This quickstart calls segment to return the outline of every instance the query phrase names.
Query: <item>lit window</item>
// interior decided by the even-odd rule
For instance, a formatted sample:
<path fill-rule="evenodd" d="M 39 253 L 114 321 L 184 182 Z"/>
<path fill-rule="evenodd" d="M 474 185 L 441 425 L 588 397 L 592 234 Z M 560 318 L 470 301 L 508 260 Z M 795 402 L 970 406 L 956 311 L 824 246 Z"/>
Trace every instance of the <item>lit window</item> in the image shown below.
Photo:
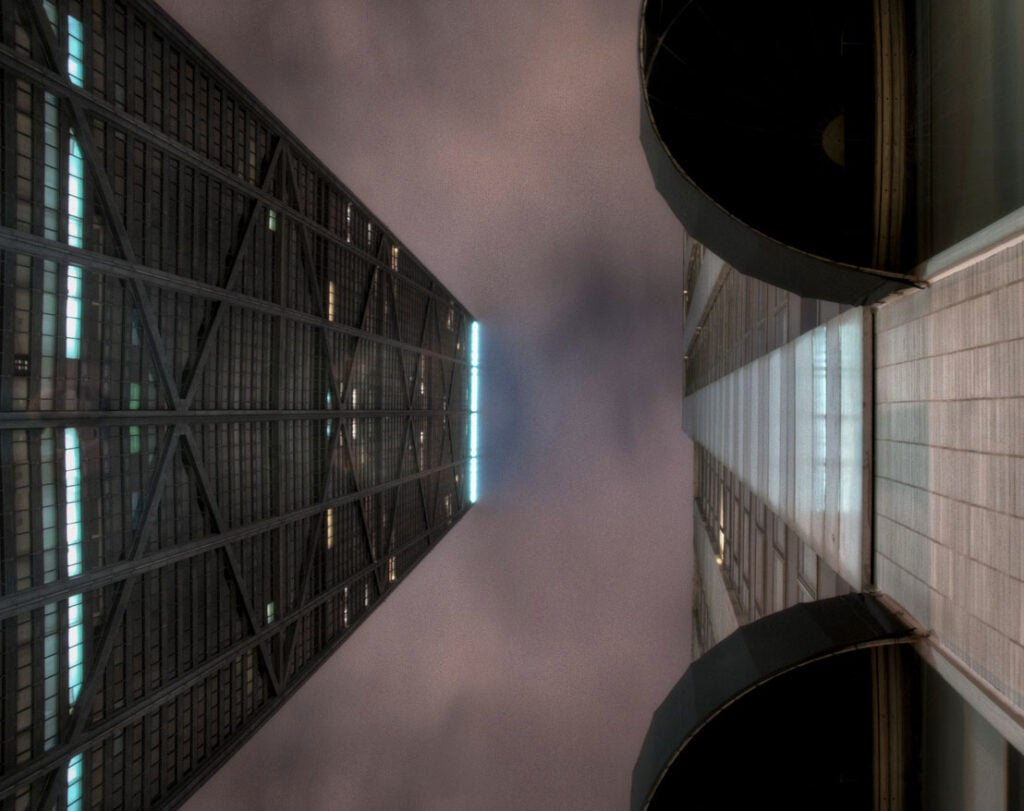
<path fill-rule="evenodd" d="M 65 428 L 64 435 L 65 520 L 66 557 L 67 577 L 74 577 L 82 574 L 81 468 L 80 442 L 77 428 Z M 68 691 L 69 704 L 73 706 L 81 687 L 83 679 L 83 638 L 82 593 L 68 596 Z"/>
<path fill-rule="evenodd" d="M 388 560 L 388 581 L 393 583 L 396 579 L 396 558 L 392 555 Z"/>
<path fill-rule="evenodd" d="M 129 439 L 130 453 L 134 454 L 139 453 L 141 445 L 141 434 L 140 427 L 134 425 L 129 427 Z"/>
<path fill-rule="evenodd" d="M 69 137 L 67 181 L 68 185 L 67 203 L 68 209 L 67 221 L 68 244 L 74 247 L 83 247 L 84 225 L 84 163 L 79 145 L 72 131 Z M 81 315 L 81 293 L 82 271 L 79 266 L 69 265 L 67 272 L 67 291 L 65 321 L 66 358 L 80 359 Z M 68 73 L 70 81 L 78 87 L 84 87 L 84 34 L 81 20 L 68 15 Z M 47 10 L 51 15 L 51 22 L 55 21 L 55 5 L 49 2 Z"/>
<path fill-rule="evenodd" d="M 391 253 L 391 270 L 398 271 L 399 254 L 399 250 L 398 246 L 392 246 Z"/>
<path fill-rule="evenodd" d="M 81 687 L 83 679 L 83 638 L 82 593 L 70 595 L 68 601 L 68 664 L 69 704 L 73 706 Z"/>
<path fill-rule="evenodd" d="M 446 317 L 446 327 L 449 331 L 453 329 L 454 315 L 454 311 L 452 306 L 449 306 Z"/>
<path fill-rule="evenodd" d="M 81 21 L 69 14 L 68 19 L 68 72 L 71 83 L 79 87 L 84 87 L 84 33 Z"/>
<path fill-rule="evenodd" d="M 271 601 L 266 604 L 266 621 L 268 625 L 274 622 L 275 618 L 275 601 Z"/>
<path fill-rule="evenodd" d="M 278 215 L 275 209 L 268 209 L 267 216 L 267 226 L 270 231 L 276 232 L 278 225 Z"/>
<path fill-rule="evenodd" d="M 335 321 L 336 297 L 336 287 L 334 281 L 329 281 L 328 284 L 327 318 L 331 321 Z"/>
<path fill-rule="evenodd" d="M 68 244 L 74 247 L 83 247 L 84 221 L 84 163 L 78 143 L 73 134 L 69 138 L 67 214 Z M 69 265 L 67 271 L 66 303 L 65 320 L 66 357 L 77 360 L 80 356 L 81 318 L 81 295 L 82 273 L 81 266 Z"/>
<path fill-rule="evenodd" d="M 349 621 L 349 587 L 343 587 L 343 623 L 344 627 L 348 627 Z"/>
<path fill-rule="evenodd" d="M 370 250 L 373 246 L 373 227 L 372 223 L 367 223 L 367 245 Z"/>
<path fill-rule="evenodd" d="M 81 471 L 79 437 L 77 429 L 68 427 L 64 432 L 65 490 L 66 508 L 67 574 L 71 577 L 81 574 Z"/>
<path fill-rule="evenodd" d="M 370 593 L 369 582 L 364 582 L 364 607 L 368 607 L 370 600 Z"/>
<path fill-rule="evenodd" d="M 67 784 L 66 798 L 68 811 L 79 811 L 82 807 L 83 772 L 83 753 L 78 753 L 69 760 L 66 772 Z"/>
<path fill-rule="evenodd" d="M 351 243 L 352 227 L 352 205 L 350 202 L 345 205 L 345 241 Z"/>
<path fill-rule="evenodd" d="M 327 509 L 326 516 L 326 545 L 327 549 L 332 549 L 334 544 L 334 507 Z"/>

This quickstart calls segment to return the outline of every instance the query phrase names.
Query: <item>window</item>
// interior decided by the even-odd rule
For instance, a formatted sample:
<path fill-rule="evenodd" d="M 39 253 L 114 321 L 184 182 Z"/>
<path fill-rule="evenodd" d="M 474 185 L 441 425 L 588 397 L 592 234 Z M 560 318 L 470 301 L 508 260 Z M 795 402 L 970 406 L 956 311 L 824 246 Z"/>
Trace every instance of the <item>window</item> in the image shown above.
<path fill-rule="evenodd" d="M 278 223 L 278 215 L 275 209 L 268 209 L 267 216 L 267 229 L 275 233 L 277 231 Z"/>
<path fill-rule="evenodd" d="M 67 577 L 75 577 L 82 574 L 81 466 L 80 448 L 78 431 L 74 428 L 66 428 L 64 432 L 64 451 L 66 518 L 65 534 L 66 538 Z M 73 706 L 81 687 L 83 679 L 83 637 L 82 594 L 73 594 L 68 599 L 68 677 L 69 705 Z"/>
<path fill-rule="evenodd" d="M 68 811 L 79 811 L 82 807 L 83 775 L 83 753 L 78 753 L 70 759 L 66 770 L 67 784 L 67 791 L 66 795 Z"/>

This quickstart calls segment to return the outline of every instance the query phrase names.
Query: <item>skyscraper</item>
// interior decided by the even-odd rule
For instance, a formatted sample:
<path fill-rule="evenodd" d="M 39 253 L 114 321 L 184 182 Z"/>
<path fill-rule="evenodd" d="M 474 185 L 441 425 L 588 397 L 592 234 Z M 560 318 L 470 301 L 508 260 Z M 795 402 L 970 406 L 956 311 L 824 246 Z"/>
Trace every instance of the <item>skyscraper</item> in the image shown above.
<path fill-rule="evenodd" d="M 1001 114 L 1021 122 L 1024 88 L 995 91 L 1024 57 L 1017 34 L 1002 34 L 1001 15 L 1020 22 L 1020 4 L 875 3 L 791 4 L 786 8 L 648 0 L 641 15 L 642 138 L 657 185 L 693 236 L 686 275 L 684 429 L 694 442 L 694 662 L 656 712 L 634 772 L 633 808 L 667 808 L 678 798 L 746 807 L 745 801 L 809 808 L 1020 808 L 1024 802 L 1024 502 L 1022 484 L 1024 253 L 1024 150 L 1019 139 L 976 163 L 971 146 Z M 971 38 L 994 30 L 993 42 Z"/>
<path fill-rule="evenodd" d="M 478 330 L 466 308 L 265 108 L 155 5 L 144 0 L 7 0 L 0 18 L 0 169 L 3 189 L 0 229 L 0 621 L 2 628 L 0 723 L 0 808 L 154 807 L 179 804 L 259 727 L 465 513 L 476 496 Z"/>

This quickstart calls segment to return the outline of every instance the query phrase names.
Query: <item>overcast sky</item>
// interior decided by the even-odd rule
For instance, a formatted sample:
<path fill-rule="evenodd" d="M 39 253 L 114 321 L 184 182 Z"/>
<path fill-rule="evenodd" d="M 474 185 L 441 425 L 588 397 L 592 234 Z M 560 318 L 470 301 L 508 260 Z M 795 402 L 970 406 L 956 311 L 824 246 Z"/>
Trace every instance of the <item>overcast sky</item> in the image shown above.
<path fill-rule="evenodd" d="M 489 809 L 621 809 L 627 806 L 632 768 L 653 711 L 689 663 L 691 450 L 680 428 L 682 229 L 654 189 L 638 140 L 639 97 L 636 62 L 638 2 L 449 0 L 161 0 L 161 5 L 241 80 L 364 201 L 482 322 L 482 500 L 309 682 L 188 804 L 189 811 L 230 808 Z"/>

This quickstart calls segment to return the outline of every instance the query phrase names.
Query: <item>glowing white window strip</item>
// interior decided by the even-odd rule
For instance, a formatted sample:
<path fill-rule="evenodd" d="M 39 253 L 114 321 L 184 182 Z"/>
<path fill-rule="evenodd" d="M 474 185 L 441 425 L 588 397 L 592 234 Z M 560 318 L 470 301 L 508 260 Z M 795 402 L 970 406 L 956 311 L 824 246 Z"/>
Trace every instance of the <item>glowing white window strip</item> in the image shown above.
<path fill-rule="evenodd" d="M 77 428 L 66 428 L 64 437 L 65 475 L 67 542 L 67 573 L 69 577 L 81 574 L 81 559 L 80 555 L 81 541 L 80 487 L 81 483 L 80 448 Z"/>
<path fill-rule="evenodd" d="M 79 811 L 82 807 L 82 794 L 84 770 L 83 765 L 83 753 L 78 753 L 69 760 L 66 774 L 67 780 L 67 791 L 66 798 L 68 811 Z"/>
<path fill-rule="evenodd" d="M 84 217 L 84 199 L 83 195 L 84 165 L 81 152 L 76 139 L 72 134 L 69 143 L 68 174 L 68 244 L 74 247 L 83 247 Z M 81 293 L 82 271 L 79 266 L 69 265 L 67 271 L 67 292 L 65 317 L 66 357 L 77 360 L 80 356 L 81 320 Z"/>
<path fill-rule="evenodd" d="M 72 132 L 69 139 L 68 174 L 68 193 L 67 197 L 68 213 L 67 225 L 68 231 L 68 244 L 74 247 L 83 247 L 84 227 L 84 162 L 77 140 Z M 66 357 L 72 359 L 80 359 L 81 317 L 81 293 L 82 271 L 79 266 L 69 265 L 67 272 L 67 292 L 65 317 Z M 84 34 L 81 21 L 69 14 L 68 19 L 68 74 L 72 83 L 79 87 L 84 87 Z"/>
<path fill-rule="evenodd" d="M 77 428 L 66 428 L 64 432 L 64 459 L 66 518 L 65 524 L 67 576 L 74 577 L 82 574 L 81 466 L 80 444 Z M 68 597 L 68 676 L 69 704 L 73 706 L 81 687 L 83 679 L 83 629 L 82 594 L 74 594 Z"/>
<path fill-rule="evenodd" d="M 83 636 L 82 593 L 71 595 L 68 599 L 68 670 L 69 692 L 69 705 L 73 706 L 76 700 L 83 681 L 83 655 L 84 641 Z"/>
<path fill-rule="evenodd" d="M 479 434 L 478 423 L 479 391 L 479 323 L 474 321 L 471 326 L 470 357 L 471 368 L 470 373 L 470 448 L 469 471 L 469 503 L 476 503 L 478 495 L 478 463 L 477 458 Z"/>
<path fill-rule="evenodd" d="M 68 19 L 68 72 L 71 82 L 78 87 L 84 87 L 84 34 L 82 22 L 69 14 Z"/>
<path fill-rule="evenodd" d="M 81 468 L 80 444 L 77 429 L 67 428 L 65 433 L 66 557 L 68 578 L 82 573 Z M 72 132 L 69 138 L 68 177 L 68 244 L 74 247 L 83 247 L 84 227 L 84 160 L 77 140 Z M 68 704 L 73 707 L 82 685 L 84 672 L 84 630 L 82 596 L 79 592 L 68 597 Z M 76 359 L 80 358 L 82 282 L 82 269 L 70 264 L 67 271 L 67 294 L 65 314 L 66 358 Z M 68 21 L 68 73 L 71 83 L 79 87 L 84 87 L 84 33 L 81 21 L 69 14 Z M 84 755 L 78 752 L 69 760 L 66 772 L 66 806 L 69 811 L 81 811 L 84 775 Z M 55 4 L 47 3 L 48 14 Z M 50 21 L 56 22 L 54 10 Z"/>

